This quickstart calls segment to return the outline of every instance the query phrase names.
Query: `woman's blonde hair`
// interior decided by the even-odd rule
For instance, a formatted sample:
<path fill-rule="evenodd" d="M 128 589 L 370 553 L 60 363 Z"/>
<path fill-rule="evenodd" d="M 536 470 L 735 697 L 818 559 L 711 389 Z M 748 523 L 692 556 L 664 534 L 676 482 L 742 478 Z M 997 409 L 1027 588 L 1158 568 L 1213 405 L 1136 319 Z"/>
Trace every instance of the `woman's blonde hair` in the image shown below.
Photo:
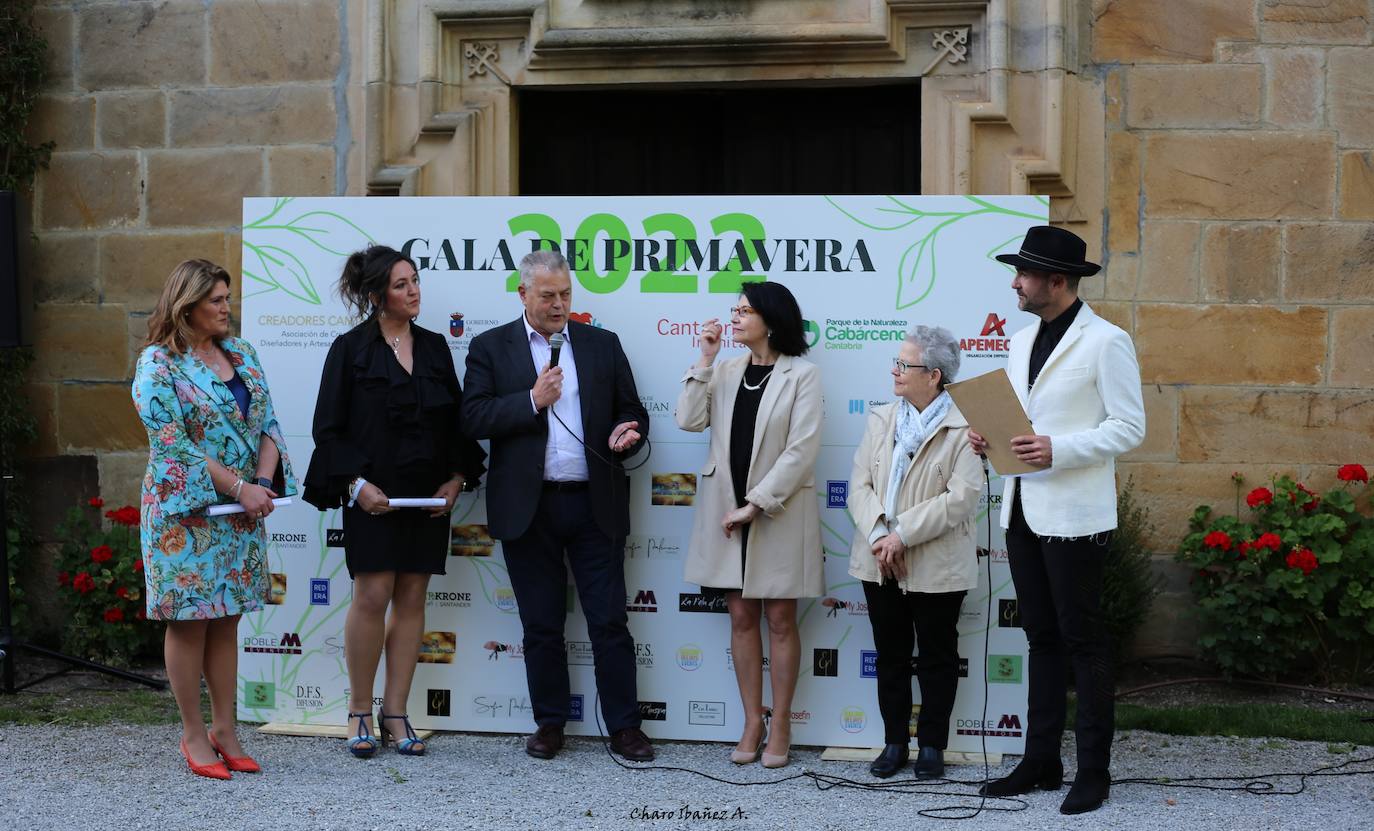
<path fill-rule="evenodd" d="M 175 354 L 180 355 L 189 349 L 196 337 L 189 320 L 190 310 L 209 295 L 217 283 L 222 282 L 227 286 L 231 285 L 231 277 L 223 267 L 203 259 L 191 259 L 178 264 L 170 274 L 156 306 L 149 319 L 147 345 L 163 345 Z"/>

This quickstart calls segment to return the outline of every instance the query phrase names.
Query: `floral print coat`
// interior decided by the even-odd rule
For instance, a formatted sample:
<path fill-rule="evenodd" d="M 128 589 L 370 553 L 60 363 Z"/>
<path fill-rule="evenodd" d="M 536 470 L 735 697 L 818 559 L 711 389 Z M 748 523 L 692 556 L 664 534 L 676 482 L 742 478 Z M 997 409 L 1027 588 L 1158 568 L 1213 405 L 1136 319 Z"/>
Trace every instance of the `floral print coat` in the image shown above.
<path fill-rule="evenodd" d="M 261 365 L 254 348 L 244 340 L 230 337 L 219 342 L 250 393 L 249 411 L 245 420 L 228 386 L 191 352 L 178 356 L 159 344 L 146 347 L 139 357 L 132 390 L 134 404 L 149 434 L 149 460 L 141 491 L 141 539 L 149 620 L 205 620 L 261 609 L 268 595 L 269 579 L 264 523 L 241 513 L 209 518 L 204 511 L 210 505 L 231 501 L 214 490 L 206 460 L 212 458 L 248 481 L 255 475 L 260 438 L 265 432 L 275 443 L 282 457 L 273 488 L 280 496 L 297 492 L 297 487 Z"/>

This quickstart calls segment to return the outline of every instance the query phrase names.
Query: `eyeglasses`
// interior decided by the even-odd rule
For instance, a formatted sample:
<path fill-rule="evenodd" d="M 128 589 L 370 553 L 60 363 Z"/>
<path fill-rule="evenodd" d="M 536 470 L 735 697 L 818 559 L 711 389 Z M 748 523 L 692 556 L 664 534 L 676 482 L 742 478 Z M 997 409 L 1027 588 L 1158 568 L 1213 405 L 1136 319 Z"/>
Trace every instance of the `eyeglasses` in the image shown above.
<path fill-rule="evenodd" d="M 898 358 L 892 358 L 892 368 L 902 374 L 913 369 L 921 369 L 931 371 L 930 367 L 920 364 L 910 364 Z"/>
<path fill-rule="evenodd" d="M 740 305 L 740 306 L 729 308 L 729 315 L 732 320 L 737 317 L 741 318 L 748 315 L 757 314 L 756 310 L 752 307 L 747 305 Z"/>

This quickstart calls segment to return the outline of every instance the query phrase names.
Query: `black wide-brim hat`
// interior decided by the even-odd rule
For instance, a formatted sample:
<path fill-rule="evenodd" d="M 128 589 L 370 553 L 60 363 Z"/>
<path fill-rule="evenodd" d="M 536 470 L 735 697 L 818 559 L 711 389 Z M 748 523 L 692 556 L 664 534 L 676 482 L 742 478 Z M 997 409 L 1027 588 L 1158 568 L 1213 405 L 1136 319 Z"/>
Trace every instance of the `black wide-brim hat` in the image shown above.
<path fill-rule="evenodd" d="M 1100 271 L 1100 265 L 1085 260 L 1086 244 L 1080 237 L 1068 230 L 1052 226 L 1034 226 L 1027 231 L 1019 253 L 998 255 L 994 259 L 1017 268 L 1078 276 L 1092 276 Z"/>

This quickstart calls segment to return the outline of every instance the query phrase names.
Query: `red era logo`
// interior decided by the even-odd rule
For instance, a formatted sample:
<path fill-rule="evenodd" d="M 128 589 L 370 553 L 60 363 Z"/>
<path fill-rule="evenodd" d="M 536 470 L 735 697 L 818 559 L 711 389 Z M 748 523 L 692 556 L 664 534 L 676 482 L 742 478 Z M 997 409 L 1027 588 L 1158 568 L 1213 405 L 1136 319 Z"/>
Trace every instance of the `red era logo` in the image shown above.
<path fill-rule="evenodd" d="M 989 313 L 979 337 L 985 337 L 995 332 L 998 337 L 1006 337 L 1004 327 L 1006 323 L 1006 319 L 999 319 L 995 313 Z"/>

